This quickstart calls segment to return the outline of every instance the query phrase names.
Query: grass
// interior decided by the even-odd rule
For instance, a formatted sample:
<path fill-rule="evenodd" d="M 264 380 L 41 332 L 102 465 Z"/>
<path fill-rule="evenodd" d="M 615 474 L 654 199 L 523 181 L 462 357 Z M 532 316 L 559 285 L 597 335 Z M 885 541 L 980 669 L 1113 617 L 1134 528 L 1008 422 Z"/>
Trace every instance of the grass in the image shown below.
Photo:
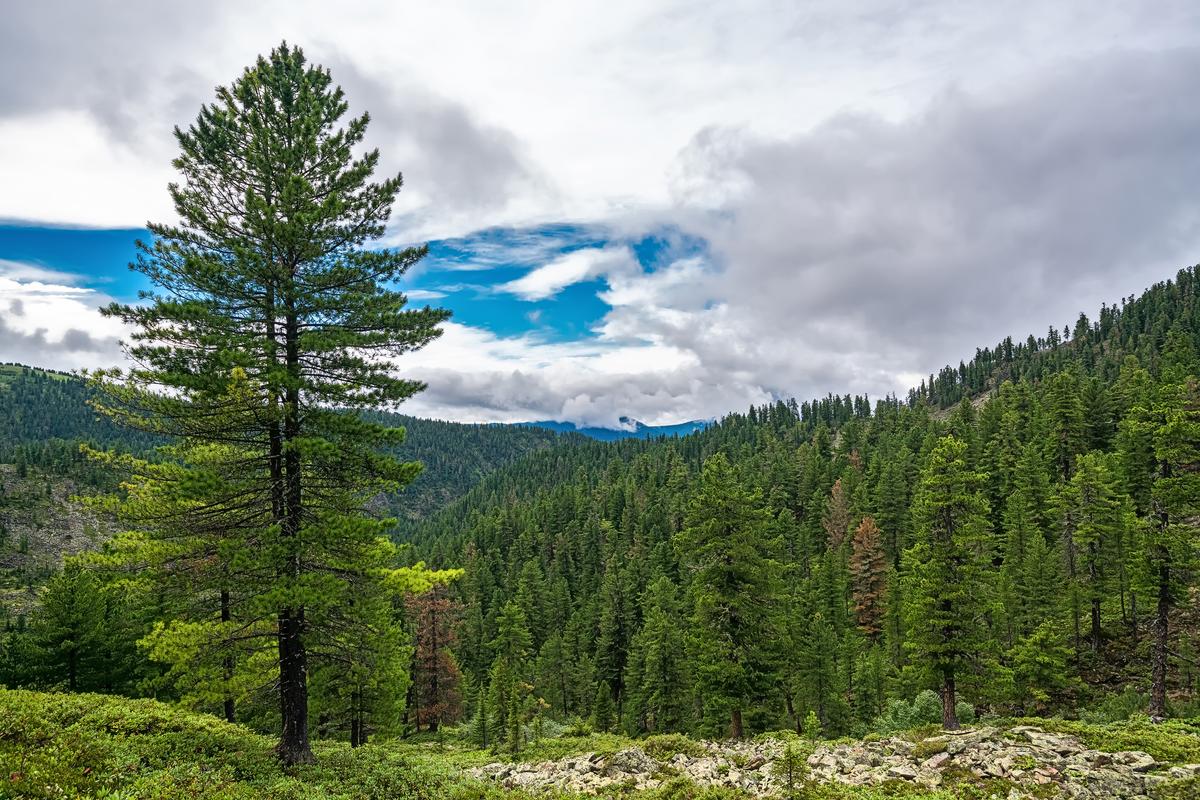
<path fill-rule="evenodd" d="M 97 695 L 69 695 L 0 689 L 0 796 L 26 798 L 94 798 L 106 800 L 209 798 L 213 800 L 247 800 L 258 797 L 273 800 L 393 800 L 482 800 L 523 795 L 502 792 L 497 787 L 464 777 L 456 770 L 430 759 L 414 759 L 382 743 L 353 750 L 343 743 L 316 743 L 317 764 L 284 771 L 275 760 L 272 740 L 207 715 L 185 711 L 152 700 L 135 700 Z"/>
<path fill-rule="evenodd" d="M 97 695 L 71 695 L 0 689 L 0 797 L 35 798 L 96 798 L 100 800 L 211 798 L 215 800 L 375 800 L 570 800 L 570 796 L 555 792 L 524 793 L 467 777 L 464 769 L 507 758 L 466 744 L 453 731 L 401 741 L 383 741 L 353 750 L 343 743 L 316 742 L 317 764 L 284 771 L 273 754 L 274 740 L 221 720 L 158 702 Z M 1070 734 L 1096 750 L 1144 750 L 1160 761 L 1200 763 L 1200 738 L 1194 724 L 1175 722 L 1155 726 L 1144 720 L 1101 725 L 1052 719 L 1006 721 L 1002 726 L 1031 723 L 1051 732 Z M 897 780 L 868 788 L 798 781 L 787 800 L 882 800 L 886 798 L 924 798 L 928 800 L 963 800 L 1008 794 L 1003 782 L 981 782 L 973 779 L 932 791 Z M 700 745 L 686 737 L 674 735 L 635 740 L 609 733 L 551 738 L 529 745 L 515 760 L 534 763 L 587 752 L 609 754 L 638 745 L 663 762 L 676 753 L 698 754 Z M 656 789 L 637 793 L 637 800 L 747 800 L 745 793 L 717 787 L 700 787 L 678 776 Z M 601 796 L 610 800 L 628 797 L 631 788 L 615 786 Z M 1192 783 L 1180 787 L 1180 800 L 1198 787 Z M 810 742 L 795 742 L 798 751 L 806 755 Z"/>
<path fill-rule="evenodd" d="M 57 380 L 64 381 L 70 379 L 71 375 L 57 371 L 6 363 L 7 364 L 0 364 L 0 387 L 5 387 L 24 372 L 29 372 L 34 373 Z"/>
<path fill-rule="evenodd" d="M 446 764 L 459 768 L 476 767 L 500 761 L 519 763 L 534 763 L 557 760 L 574 755 L 593 752 L 606 757 L 627 748 L 643 745 L 646 740 L 636 740 L 616 734 L 594 733 L 578 736 L 561 736 L 528 743 L 514 756 L 502 748 L 496 751 L 478 747 L 466 741 L 457 729 L 449 729 L 438 735 L 421 735 L 389 743 L 392 749 L 417 761 Z"/>
<path fill-rule="evenodd" d="M 1033 718 L 1017 720 L 1012 723 L 1036 726 L 1048 732 L 1072 735 L 1090 749 L 1109 751 L 1142 751 L 1163 762 L 1195 764 L 1200 762 L 1200 724 L 1195 721 L 1170 720 L 1156 725 L 1143 717 L 1115 723 L 1098 724 L 1052 718 Z"/>

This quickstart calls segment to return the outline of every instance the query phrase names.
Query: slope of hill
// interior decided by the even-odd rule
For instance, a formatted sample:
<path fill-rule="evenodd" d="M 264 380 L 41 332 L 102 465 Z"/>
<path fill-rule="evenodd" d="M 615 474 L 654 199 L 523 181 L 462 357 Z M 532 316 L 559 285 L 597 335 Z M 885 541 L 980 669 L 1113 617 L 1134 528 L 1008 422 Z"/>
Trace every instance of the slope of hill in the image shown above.
<path fill-rule="evenodd" d="M 1194 413 L 1200 342 L 1200 270 L 1191 268 L 1079 326 L 1067 341 L 1054 334 L 998 351 L 982 350 L 961 371 L 949 368 L 902 400 L 831 395 L 808 403 L 777 403 L 728 416 L 705 430 L 681 439 L 595 443 L 536 453 L 496 473 L 412 531 L 413 557 L 468 568 L 461 590 L 466 609 L 458 662 L 474 681 L 486 681 L 497 662 L 497 635 L 520 619 L 528 644 L 533 689 L 558 715 L 595 715 L 636 731 L 689 730 L 715 735 L 729 729 L 730 696 L 718 703 L 712 693 L 734 691 L 752 728 L 801 727 L 811 711 L 825 736 L 857 732 L 896 702 L 938 685 L 918 659 L 924 615 L 907 592 L 932 591 L 923 571 L 929 540 L 928 506 L 946 458 L 972 491 L 973 595 L 987 604 L 974 617 L 958 687 L 965 699 L 999 713 L 1091 712 L 1111 719 L 1145 708 L 1151 675 L 1146 625 L 1147 592 L 1159 592 L 1146 576 L 1145 521 L 1158 468 L 1137 409 L 1175 402 L 1181 415 Z M 708 659 L 721 648 L 671 632 L 702 629 L 706 607 L 730 588 L 695 583 L 717 552 L 748 565 L 729 579 L 746 583 L 750 606 L 728 613 L 742 620 L 740 659 L 756 659 L 753 682 L 726 685 Z M 1189 601 L 1163 606 L 1170 633 L 1169 693 L 1177 715 L 1196 715 Z M 1105 522 L 1093 523 L 1097 492 L 1107 499 Z M 1178 470 L 1189 475 L 1199 467 L 1180 449 Z M 1087 537 L 1075 524 L 1088 514 Z M 745 660 L 728 674 L 745 674 Z"/>
<path fill-rule="evenodd" d="M 118 427 L 89 407 L 90 388 L 77 377 L 13 364 L 0 365 L 0 463 L 35 466 L 53 475 L 66 476 L 93 485 L 103 485 L 112 478 L 86 461 L 79 452 L 79 442 L 137 452 L 145 451 L 161 442 L 153 437 Z M 421 518 L 462 495 L 485 476 L 531 452 L 567 442 L 584 440 L 582 436 L 529 427 L 452 423 L 389 413 L 376 416 L 389 424 L 406 427 L 407 437 L 400 454 L 425 464 L 424 472 L 400 495 L 386 499 L 387 509 L 406 523 Z"/>
<path fill-rule="evenodd" d="M 320 763 L 284 770 L 279 766 L 272 739 L 201 713 L 191 712 L 156 701 L 84 694 L 56 694 L 0 690 L 0 797 L 133 798 L 240 800 L 269 797 L 284 800 L 316 800 L 354 798 L 369 800 L 428 800 L 459 797 L 494 798 L 512 795 L 463 777 L 427 758 L 411 758 L 385 746 L 367 746 L 353 750 L 345 743 L 319 742 L 314 747 Z"/>

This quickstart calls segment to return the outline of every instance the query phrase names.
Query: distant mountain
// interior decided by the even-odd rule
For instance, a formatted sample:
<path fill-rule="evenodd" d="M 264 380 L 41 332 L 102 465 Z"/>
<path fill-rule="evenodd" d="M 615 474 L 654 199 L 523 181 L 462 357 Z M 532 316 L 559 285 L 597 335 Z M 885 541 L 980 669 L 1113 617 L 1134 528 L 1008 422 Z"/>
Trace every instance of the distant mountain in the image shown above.
<path fill-rule="evenodd" d="M 684 436 L 704 429 L 712 424 L 712 420 L 695 420 L 672 425 L 650 426 L 627 417 L 621 417 L 619 421 L 623 427 L 617 428 L 589 427 L 578 427 L 574 423 L 557 421 L 539 421 L 518 423 L 519 426 L 540 428 L 563 433 L 571 432 L 580 434 L 599 441 L 614 441 L 626 439 L 649 439 L 661 437 L 675 437 Z"/>

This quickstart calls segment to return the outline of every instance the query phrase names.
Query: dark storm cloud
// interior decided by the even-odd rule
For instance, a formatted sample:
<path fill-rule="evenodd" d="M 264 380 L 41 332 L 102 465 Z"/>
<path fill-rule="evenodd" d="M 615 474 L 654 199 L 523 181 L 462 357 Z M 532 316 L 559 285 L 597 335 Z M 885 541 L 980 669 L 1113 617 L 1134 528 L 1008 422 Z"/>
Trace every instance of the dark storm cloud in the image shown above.
<path fill-rule="evenodd" d="M 701 220 L 726 271 L 716 294 L 727 302 L 738 341 L 711 353 L 732 363 L 744 354 L 757 358 L 759 384 L 777 393 L 802 395 L 869 385 L 880 375 L 929 372 L 1009 333 L 1017 336 L 1073 321 L 1080 309 L 1093 315 L 1102 300 L 1115 301 L 1197 260 L 1200 241 L 1200 106 L 1191 101 L 1200 89 L 1200 50 L 1186 49 L 1160 53 L 1123 53 L 1076 62 L 991 97 L 951 90 L 937 97 L 921 115 L 896 123 L 869 116 L 841 116 L 791 140 L 765 140 L 731 129 L 710 129 L 699 134 L 681 157 L 675 184 L 681 206 Z M 700 327 L 675 331 L 677 341 L 706 342 L 706 331 Z M 790 350 L 762 346 L 775 337 L 795 344 Z"/>
<path fill-rule="evenodd" d="M 166 106 L 169 117 L 183 119 L 210 93 L 211 86 L 187 65 L 216 28 L 227 3 L 154 2 L 150 0 L 79 3 L 62 0 L 5 3 L 0 37 L 0 117 L 65 109 L 89 111 L 121 140 L 133 139 L 143 124 L 148 104 Z"/>
<path fill-rule="evenodd" d="M 17 330 L 9 326 L 4 318 L 0 316 L 0 354 L 5 361 L 62 369 L 70 369 L 82 366 L 108 365 L 121 359 L 121 348 L 118 339 L 98 337 L 82 329 L 72 328 L 65 330 L 57 340 L 50 340 L 47 329 L 39 329 L 29 332 Z"/>

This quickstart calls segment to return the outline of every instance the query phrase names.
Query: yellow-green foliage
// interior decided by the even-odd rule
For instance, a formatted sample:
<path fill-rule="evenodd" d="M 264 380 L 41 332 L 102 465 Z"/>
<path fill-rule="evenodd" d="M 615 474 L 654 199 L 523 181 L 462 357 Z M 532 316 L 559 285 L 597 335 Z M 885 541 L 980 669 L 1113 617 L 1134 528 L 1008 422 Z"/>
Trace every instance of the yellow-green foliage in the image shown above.
<path fill-rule="evenodd" d="M 98 695 L 72 695 L 0 690 L 0 796 L 28 798 L 133 798 L 232 800 L 259 798 L 290 800 L 370 799 L 421 800 L 437 798 L 475 800 L 501 794 L 495 787 L 458 777 L 451 771 L 409 759 L 383 744 L 352 750 L 345 744 L 319 743 L 316 748 L 318 763 L 283 773 L 273 753 L 274 741 L 218 719 L 149 700 L 134 700 Z"/>
<path fill-rule="evenodd" d="M 1035 725 L 1050 732 L 1069 734 L 1075 736 L 1089 748 L 1111 752 L 1133 750 L 1146 752 L 1157 760 L 1176 763 L 1200 763 L 1200 725 L 1190 722 L 1172 720 L 1157 724 L 1151 723 L 1148 718 L 1143 717 L 1115 723 L 1097 724 L 1057 719 L 1033 719 L 1021 720 L 1023 724 Z"/>
<path fill-rule="evenodd" d="M 922 740 L 916 743 L 913 749 L 913 757 L 922 760 L 926 760 L 934 755 L 945 751 L 947 747 L 947 740 L 932 738 Z"/>
<path fill-rule="evenodd" d="M 647 754 L 661 761 L 665 761 L 677 754 L 682 754 L 692 757 L 700 757 L 705 755 L 705 750 L 699 743 L 681 734 L 660 734 L 647 737 L 639 744 Z"/>

